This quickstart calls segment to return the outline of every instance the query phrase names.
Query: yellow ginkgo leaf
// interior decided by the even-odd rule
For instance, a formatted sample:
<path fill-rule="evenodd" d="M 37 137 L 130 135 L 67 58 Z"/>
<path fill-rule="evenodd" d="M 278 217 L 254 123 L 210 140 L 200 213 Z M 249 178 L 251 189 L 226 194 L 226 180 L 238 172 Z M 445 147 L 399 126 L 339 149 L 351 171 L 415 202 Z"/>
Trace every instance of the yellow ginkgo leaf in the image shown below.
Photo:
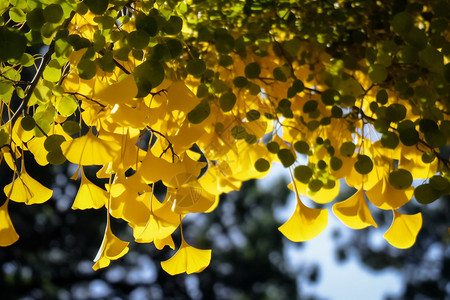
<path fill-rule="evenodd" d="M 376 184 L 368 190 L 366 190 L 366 194 L 369 200 L 376 206 L 381 209 L 387 210 L 396 209 L 402 206 L 408 202 L 412 197 L 414 193 L 414 188 L 412 187 L 402 190 L 396 189 L 390 184 L 385 176 Z"/>
<path fill-rule="evenodd" d="M 333 211 L 336 216 L 346 225 L 354 229 L 361 229 L 370 226 L 378 227 L 372 216 L 366 202 L 363 189 L 360 189 L 353 195 L 344 201 L 337 203 L 333 205 Z"/>
<path fill-rule="evenodd" d="M 411 173 L 414 179 L 424 179 L 429 177 L 436 173 L 438 165 L 439 160 L 435 159 L 430 163 L 424 163 L 422 160 L 422 154 L 424 150 L 419 149 L 414 146 L 411 147 L 403 146 L 402 147 L 401 157 L 399 163 L 399 167 L 407 170 Z"/>
<path fill-rule="evenodd" d="M 321 233 L 326 228 L 328 221 L 328 209 L 316 209 L 308 207 L 301 202 L 298 192 L 295 181 L 293 181 L 294 191 L 297 198 L 297 206 L 291 218 L 277 229 L 290 240 L 296 242 L 301 242 L 313 239 Z M 291 176 L 293 178 L 292 173 Z"/>
<path fill-rule="evenodd" d="M 175 249 L 175 245 L 173 240 L 171 236 L 170 235 L 162 239 L 155 238 L 154 243 L 155 247 L 159 250 L 162 250 L 165 246 L 169 246 L 170 248 L 174 250 Z"/>
<path fill-rule="evenodd" d="M 96 270 L 106 267 L 110 264 L 110 260 L 115 260 L 125 255 L 129 250 L 128 245 L 129 243 L 121 240 L 114 235 L 111 230 L 110 225 L 108 221 L 103 240 L 102 244 L 94 260 L 95 264 L 93 265 L 93 269 Z"/>
<path fill-rule="evenodd" d="M 339 180 L 334 181 L 336 182 L 334 187 L 330 189 L 322 188 L 318 191 L 317 192 L 313 192 L 309 189 L 308 185 L 296 180 L 296 184 L 297 190 L 299 194 L 304 195 L 308 197 L 315 202 L 320 204 L 324 204 L 328 203 L 332 201 L 338 196 L 339 192 L 340 185 Z M 288 186 L 289 189 L 294 190 L 291 182 Z"/>
<path fill-rule="evenodd" d="M 211 257 L 211 250 L 204 250 L 195 248 L 191 246 L 182 238 L 182 243 L 179 250 L 169 259 L 160 263 L 162 267 L 168 274 L 173 275 L 181 274 L 186 272 L 187 274 L 196 273 L 203 271 L 210 263 Z"/>
<path fill-rule="evenodd" d="M 28 175 L 24 166 L 19 176 L 13 182 L 9 184 L 4 187 L 4 193 L 12 200 L 16 202 L 22 202 L 28 205 L 35 204 L 39 204 L 43 203 L 51 198 L 53 191 L 47 188 L 34 179 Z"/>
<path fill-rule="evenodd" d="M 67 160 L 75 164 L 88 165 L 103 165 L 113 161 L 117 156 L 117 152 L 121 147 L 115 143 L 110 141 L 106 142 L 93 135 L 91 129 L 86 135 L 72 140 L 63 142 L 61 146 L 62 151 Z"/>
<path fill-rule="evenodd" d="M 195 177 L 191 176 L 184 176 L 187 174 L 178 174 L 171 182 L 173 187 L 169 187 L 167 191 L 168 197 L 173 204 L 172 210 L 178 214 L 182 214 L 207 211 L 215 202 L 216 197 L 204 190 Z"/>
<path fill-rule="evenodd" d="M 4 247 L 9 246 L 16 242 L 19 238 L 19 236 L 15 230 L 11 221 L 8 210 L 8 206 L 9 200 L 7 200 L 0 208 L 0 246 Z"/>
<path fill-rule="evenodd" d="M 108 197 L 106 191 L 97 186 L 87 179 L 84 173 L 83 168 L 81 168 L 81 182 L 80 187 L 76 196 L 73 204 L 72 209 L 82 209 L 80 210 L 89 209 L 98 209 L 104 206 L 108 202 Z"/>
<path fill-rule="evenodd" d="M 39 165 L 44 166 L 48 164 L 47 156 L 48 152 L 42 150 L 44 147 L 44 143 L 46 139 L 45 135 L 42 137 L 35 137 L 28 142 L 27 143 L 28 148 L 30 152 L 34 155 L 35 160 Z"/>
<path fill-rule="evenodd" d="M 392 223 L 390 227 L 387 231 L 383 236 L 391 245 L 397 248 L 404 249 L 411 247 L 415 243 L 418 233 L 422 226 L 422 214 L 418 213 L 413 215 L 402 214 L 395 210 L 393 210 L 394 218 Z"/>
<path fill-rule="evenodd" d="M 202 168 L 203 168 L 204 164 L 191 160 L 187 155 L 183 157 L 182 161 L 171 163 L 162 158 L 156 157 L 150 149 L 146 155 L 138 172 L 142 177 L 143 181 L 147 183 L 147 184 L 156 182 L 162 180 L 165 185 L 175 187 L 182 176 L 182 181 L 185 182 L 190 178 L 193 180 L 198 177 Z"/>
<path fill-rule="evenodd" d="M 290 240 L 296 242 L 301 242 L 310 240 L 314 238 L 320 234 L 326 227 L 328 222 L 328 210 L 324 209 L 318 209 L 310 208 L 298 201 L 297 206 L 295 211 L 289 220 L 278 228 L 280 232 Z"/>
<path fill-rule="evenodd" d="M 168 102 L 167 109 L 168 111 L 179 110 L 186 112 L 190 112 L 196 105 L 200 103 L 200 101 L 196 95 L 185 85 L 184 81 L 174 81 L 167 89 L 167 96 Z"/>
<path fill-rule="evenodd" d="M 95 91 L 95 97 L 99 99 L 103 102 L 107 103 L 111 105 L 123 103 L 132 100 L 137 93 L 137 87 L 133 75 L 127 75 L 129 76 L 124 76 L 120 78 L 121 80 L 117 82 L 110 85 L 106 85 L 101 89 Z"/>
<path fill-rule="evenodd" d="M 163 240 L 169 236 L 175 231 L 179 224 L 179 222 L 175 224 L 170 223 L 165 221 L 158 216 L 153 213 L 154 210 L 159 209 L 163 206 L 157 199 L 154 199 L 154 194 L 150 192 L 144 194 L 140 197 L 145 202 L 149 203 L 149 207 L 152 206 L 151 210 L 146 211 L 147 215 L 147 220 L 144 224 L 143 222 L 137 223 L 130 223 L 130 225 L 133 229 L 133 234 L 136 242 L 143 243 L 150 243 L 156 240 Z M 177 219 L 179 221 L 179 215 Z"/>

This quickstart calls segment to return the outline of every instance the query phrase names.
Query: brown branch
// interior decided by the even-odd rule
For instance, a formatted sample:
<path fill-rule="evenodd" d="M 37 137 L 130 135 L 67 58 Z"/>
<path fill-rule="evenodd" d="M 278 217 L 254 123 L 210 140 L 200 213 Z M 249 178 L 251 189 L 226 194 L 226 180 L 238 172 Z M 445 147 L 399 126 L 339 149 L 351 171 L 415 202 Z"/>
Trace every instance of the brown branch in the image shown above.
<path fill-rule="evenodd" d="M 157 134 L 162 137 L 168 142 L 168 146 L 165 148 L 159 157 L 161 157 L 170 149 L 172 153 L 172 164 L 175 160 L 175 158 L 176 156 L 179 160 L 179 156 L 174 152 L 173 145 L 167 137 L 162 133 L 156 130 L 155 130 L 148 126 L 146 126 L 145 129 L 154 133 Z"/>

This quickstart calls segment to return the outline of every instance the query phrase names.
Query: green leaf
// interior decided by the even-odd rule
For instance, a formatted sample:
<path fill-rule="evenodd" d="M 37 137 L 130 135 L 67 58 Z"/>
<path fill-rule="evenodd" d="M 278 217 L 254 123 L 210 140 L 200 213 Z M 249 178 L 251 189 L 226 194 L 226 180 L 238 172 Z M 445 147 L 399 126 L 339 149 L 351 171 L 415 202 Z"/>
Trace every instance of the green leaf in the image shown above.
<path fill-rule="evenodd" d="M 420 50 L 424 49 L 427 45 L 427 39 L 425 31 L 414 27 L 406 34 L 405 40 L 414 47 L 418 50 Z"/>
<path fill-rule="evenodd" d="M 11 59 L 19 60 L 21 58 L 25 51 L 27 43 L 27 40 L 22 32 L 15 29 L 11 29 L 5 26 L 0 26 L 0 61 L 5 62 Z"/>
<path fill-rule="evenodd" d="M 46 157 L 48 162 L 53 165 L 58 165 L 63 164 L 66 160 L 65 156 L 63 154 L 61 149 L 58 149 L 51 151 L 48 153 Z"/>
<path fill-rule="evenodd" d="M 282 67 L 276 67 L 273 71 L 273 75 L 275 79 L 282 82 L 286 82 L 287 80 L 287 76 Z"/>
<path fill-rule="evenodd" d="M 356 147 L 354 143 L 349 141 L 350 142 L 344 142 L 340 147 L 340 154 L 343 156 L 351 157 L 354 154 Z"/>
<path fill-rule="evenodd" d="M 385 89 L 382 89 L 378 91 L 376 96 L 376 100 L 379 104 L 383 105 L 387 103 L 388 99 L 388 95 Z"/>
<path fill-rule="evenodd" d="M 106 10 L 108 6 L 109 2 L 108 0 L 84 0 L 83 3 L 87 5 L 87 6 L 91 12 L 98 15 L 102 15 Z"/>
<path fill-rule="evenodd" d="M 252 109 L 253 110 L 249 110 L 246 114 L 246 118 L 248 122 L 249 120 L 249 122 L 254 121 L 259 119 L 261 115 L 259 111 Z"/>
<path fill-rule="evenodd" d="M 330 166 L 332 170 L 336 171 L 342 168 L 343 162 L 340 158 L 333 156 L 330 160 Z"/>
<path fill-rule="evenodd" d="M 408 146 L 412 146 L 417 144 L 419 140 L 419 133 L 413 128 L 406 128 L 408 129 L 400 130 L 399 131 L 399 136 L 400 140 L 404 145 Z"/>
<path fill-rule="evenodd" d="M 242 76 L 240 76 L 236 77 L 233 81 L 233 84 L 238 88 L 242 88 L 247 86 L 248 82 L 247 78 Z"/>
<path fill-rule="evenodd" d="M 299 153 L 304 154 L 308 154 L 308 153 L 310 149 L 309 144 L 304 141 L 298 141 L 294 143 L 294 149 Z"/>
<path fill-rule="evenodd" d="M 188 61 L 186 67 L 187 72 L 192 75 L 196 77 L 197 77 L 204 73 L 206 69 L 206 64 L 202 59 L 196 58 L 195 59 Z"/>
<path fill-rule="evenodd" d="M 230 53 L 234 48 L 235 43 L 234 39 L 229 33 L 226 29 L 220 28 L 214 32 L 214 40 L 216 49 L 219 53 L 224 54 Z"/>
<path fill-rule="evenodd" d="M 38 7 L 28 12 L 26 16 L 26 21 L 28 26 L 32 29 L 40 29 L 43 25 L 45 22 L 44 13 L 43 9 Z"/>
<path fill-rule="evenodd" d="M 257 160 L 254 165 L 256 170 L 259 172 L 266 172 L 270 167 L 270 163 L 265 159 L 261 158 Z"/>
<path fill-rule="evenodd" d="M 220 106 L 222 111 L 224 112 L 228 112 L 231 111 L 234 106 L 236 102 L 236 98 L 235 94 L 231 92 L 227 92 L 227 93 L 222 94 L 220 98 L 219 99 Z"/>
<path fill-rule="evenodd" d="M 414 24 L 414 20 L 412 16 L 408 12 L 402 11 L 404 12 L 397 13 L 394 17 L 392 21 L 392 25 L 395 32 L 401 35 L 406 33 L 412 28 Z"/>
<path fill-rule="evenodd" d="M 34 59 L 32 55 L 27 53 L 24 53 L 21 58 L 20 60 L 20 64 L 25 67 L 29 67 L 33 65 L 34 63 Z"/>
<path fill-rule="evenodd" d="M 402 190 L 407 188 L 410 187 L 413 181 L 413 178 L 411 174 L 408 170 L 402 169 L 397 169 L 390 173 L 388 178 L 389 182 L 394 188 Z"/>
<path fill-rule="evenodd" d="M 301 165 L 294 168 L 294 177 L 299 181 L 305 184 L 307 184 L 310 180 L 313 175 L 313 171 L 307 166 Z"/>
<path fill-rule="evenodd" d="M 76 111 L 78 107 L 78 103 L 76 101 L 73 96 L 66 95 L 59 100 L 57 107 L 58 113 L 62 115 L 63 116 L 67 117 L 71 115 Z"/>
<path fill-rule="evenodd" d="M 404 105 L 397 103 L 396 103 L 389 105 L 387 108 L 385 118 L 391 122 L 398 122 L 402 120 L 406 117 L 406 113 L 407 113 L 406 109 Z"/>
<path fill-rule="evenodd" d="M 44 147 L 48 152 L 60 149 L 60 146 L 62 142 L 66 141 L 66 140 L 63 135 L 54 134 L 53 135 L 49 135 L 45 140 L 44 143 Z"/>
<path fill-rule="evenodd" d="M 171 16 L 169 20 L 168 20 L 163 28 L 163 31 L 168 34 L 170 35 L 174 35 L 178 34 L 181 30 L 183 25 L 183 21 L 180 17 L 176 16 Z"/>
<path fill-rule="evenodd" d="M 318 102 L 315 100 L 308 100 L 308 101 L 304 103 L 303 108 L 303 112 L 306 113 L 310 113 L 316 110 L 317 110 L 318 106 Z"/>
<path fill-rule="evenodd" d="M 57 4 L 51 4 L 44 8 L 43 15 L 46 21 L 50 23 L 59 23 L 62 19 L 64 14 L 63 10 L 61 6 Z"/>
<path fill-rule="evenodd" d="M 269 152 L 273 153 L 275 154 L 279 152 L 280 147 L 278 143 L 274 141 L 270 142 L 266 145 L 266 146 Z"/>
<path fill-rule="evenodd" d="M 430 130 L 425 132 L 424 135 L 426 141 L 428 145 L 432 148 L 437 148 L 444 147 L 446 144 L 446 136 L 443 132 L 438 129 L 434 130 Z"/>
<path fill-rule="evenodd" d="M 0 147 L 4 146 L 4 145 L 8 144 L 9 140 L 9 134 L 5 131 L 2 129 L 0 131 Z"/>
<path fill-rule="evenodd" d="M 128 34 L 127 37 L 128 44 L 133 48 L 136 49 L 143 49 L 148 46 L 150 40 L 150 36 L 146 32 L 142 30 L 137 30 L 139 31 L 133 31 Z"/>
<path fill-rule="evenodd" d="M 6 94 L 7 93 L 13 89 L 13 84 L 12 82 L 8 80 L 4 80 L 0 79 L 0 95 Z"/>
<path fill-rule="evenodd" d="M 260 74 L 261 70 L 261 69 L 258 63 L 257 62 L 253 62 L 248 64 L 247 64 L 244 71 L 247 78 L 251 79 L 258 78 Z"/>
<path fill-rule="evenodd" d="M 426 183 L 419 186 L 415 188 L 414 193 L 414 195 L 417 201 L 422 204 L 429 204 L 433 202 L 438 199 L 441 195 L 441 193 L 433 188 L 430 184 Z"/>
<path fill-rule="evenodd" d="M 294 155 L 291 151 L 290 149 L 280 149 L 278 153 L 277 152 L 278 157 L 283 165 L 286 168 L 290 166 L 294 163 L 296 159 Z"/>
<path fill-rule="evenodd" d="M 219 65 L 225 67 L 227 67 L 233 64 L 233 58 L 231 56 L 227 55 L 221 55 L 219 59 Z"/>
<path fill-rule="evenodd" d="M 376 84 L 381 83 L 385 80 L 387 79 L 387 71 L 385 66 L 381 64 L 373 64 L 369 69 L 369 77 L 372 81 L 372 82 Z"/>
<path fill-rule="evenodd" d="M 25 21 L 26 20 L 26 16 L 24 12 L 20 9 L 16 7 L 12 7 L 9 11 L 9 15 L 12 21 L 13 21 L 16 23 L 21 23 Z"/>
<path fill-rule="evenodd" d="M 323 182 L 321 180 L 317 179 L 313 179 L 308 183 L 308 187 L 311 192 L 318 192 L 323 186 Z"/>
<path fill-rule="evenodd" d="M 73 35 L 69 35 L 67 38 L 68 43 L 73 46 L 74 50 L 77 51 L 81 49 L 90 47 L 91 43 L 88 39 L 84 38 L 83 38 L 77 34 L 71 34 Z"/>
<path fill-rule="evenodd" d="M 62 125 L 63 130 L 69 135 L 72 135 L 80 132 L 81 130 L 81 128 L 78 122 L 67 120 Z"/>
<path fill-rule="evenodd" d="M 442 193 L 446 192 L 449 189 L 450 185 L 449 180 L 444 177 L 440 175 L 433 175 L 435 176 L 431 177 L 429 182 L 433 189 L 434 189 Z"/>
<path fill-rule="evenodd" d="M 22 128 L 26 131 L 30 131 L 33 130 L 36 125 L 36 123 L 33 117 L 28 115 L 23 118 L 22 117 L 21 124 Z"/>
<path fill-rule="evenodd" d="M 43 78 L 51 82 L 58 82 L 61 77 L 61 73 L 62 69 L 59 63 L 56 59 L 52 59 L 54 60 L 51 60 L 45 69 L 43 73 Z"/>
<path fill-rule="evenodd" d="M 324 91 L 323 91 L 321 95 L 321 99 L 324 104 L 327 105 L 333 105 L 340 102 L 340 97 L 341 99 L 340 93 L 336 90 L 332 89 L 328 89 Z"/>
<path fill-rule="evenodd" d="M 231 129 L 231 134 L 234 138 L 238 140 L 246 138 L 248 134 L 243 126 L 237 125 Z"/>
<path fill-rule="evenodd" d="M 169 50 L 171 57 L 171 58 L 175 58 L 179 56 L 182 53 L 183 47 L 182 43 L 179 40 L 175 39 L 168 39 L 166 42 L 166 44 Z"/>
<path fill-rule="evenodd" d="M 391 149 L 395 149 L 398 145 L 399 144 L 399 140 L 398 135 L 394 132 L 389 132 L 391 131 L 384 133 L 381 139 L 381 143 L 383 147 Z"/>
<path fill-rule="evenodd" d="M 157 21 L 156 20 L 153 16 L 141 14 L 138 14 L 136 18 L 136 30 L 140 31 L 141 30 L 145 31 L 150 37 L 156 36 L 159 30 Z"/>
<path fill-rule="evenodd" d="M 209 116 L 210 112 L 210 107 L 208 102 L 206 101 L 202 101 L 201 103 L 196 106 L 193 110 L 189 112 L 187 117 L 190 122 L 194 124 L 198 124 L 202 122 Z"/>
<path fill-rule="evenodd" d="M 138 94 L 135 96 L 139 98 L 147 96 L 153 88 L 156 88 L 163 80 L 165 75 L 163 66 L 160 62 L 152 60 L 147 60 L 135 68 L 134 72 L 134 76 L 136 84 L 138 88 Z"/>
<path fill-rule="evenodd" d="M 97 72 L 97 64 L 89 59 L 81 59 L 77 66 L 79 77 L 86 80 L 92 79 L 95 76 Z"/>
<path fill-rule="evenodd" d="M 354 167 L 357 172 L 363 175 L 367 174 L 371 172 L 373 168 L 373 163 L 370 157 L 366 155 L 357 154 L 357 162 L 355 162 Z"/>

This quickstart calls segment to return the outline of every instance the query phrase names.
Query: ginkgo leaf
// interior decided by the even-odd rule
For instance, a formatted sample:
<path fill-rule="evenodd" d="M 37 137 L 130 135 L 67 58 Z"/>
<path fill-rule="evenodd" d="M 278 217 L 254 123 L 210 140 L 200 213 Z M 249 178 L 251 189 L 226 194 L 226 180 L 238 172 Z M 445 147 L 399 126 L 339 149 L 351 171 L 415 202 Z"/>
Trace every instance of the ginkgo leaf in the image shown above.
<path fill-rule="evenodd" d="M 125 255 L 129 250 L 128 245 L 129 243 L 121 240 L 114 235 L 111 230 L 110 225 L 108 221 L 101 247 L 100 248 L 94 260 L 95 264 L 93 265 L 93 269 L 96 270 L 109 266 L 111 260 L 115 260 Z"/>
<path fill-rule="evenodd" d="M 301 242 L 313 239 L 321 233 L 326 227 L 328 223 L 328 209 L 316 209 L 308 207 L 301 202 L 295 182 L 294 180 L 293 183 L 294 190 L 297 200 L 297 205 L 293 214 L 290 219 L 278 228 L 280 232 L 290 240 L 296 242 Z M 292 173 L 291 176 L 293 178 Z"/>
<path fill-rule="evenodd" d="M 184 273 L 188 274 L 201 272 L 210 264 L 211 256 L 211 250 L 204 250 L 195 248 L 191 246 L 183 239 L 180 247 L 178 251 L 169 259 L 160 263 L 162 267 L 168 274 L 173 275 Z"/>
<path fill-rule="evenodd" d="M 168 111 L 179 110 L 183 111 L 187 113 L 191 111 L 194 107 L 200 103 L 200 101 L 190 89 L 186 85 L 183 81 L 174 81 L 167 89 L 168 108 L 167 106 Z"/>
<path fill-rule="evenodd" d="M 103 165 L 115 160 L 116 154 L 119 147 L 113 143 L 104 141 L 93 135 L 92 131 L 90 129 L 89 132 L 85 135 L 70 141 L 66 141 L 61 144 L 62 151 L 67 160 L 75 164 L 88 165 Z"/>
<path fill-rule="evenodd" d="M 24 165 L 20 174 L 13 182 L 9 184 L 4 187 L 4 193 L 12 200 L 16 202 L 22 202 L 28 205 L 35 204 L 40 204 L 45 202 L 51 198 L 53 191 L 47 188 L 27 174 Z"/>
<path fill-rule="evenodd" d="M 333 211 L 336 216 L 346 225 L 354 229 L 361 229 L 370 226 L 378 227 L 372 216 L 366 202 L 363 189 L 360 189 L 353 195 L 347 199 L 341 202 L 337 203 L 333 205 Z"/>
<path fill-rule="evenodd" d="M 112 105 L 117 104 L 123 103 L 133 99 L 133 98 L 137 93 L 137 87 L 134 79 L 132 75 L 128 75 L 120 78 L 121 80 L 96 91 L 95 97 L 103 101 Z"/>
<path fill-rule="evenodd" d="M 171 163 L 161 158 L 156 157 L 153 153 L 149 150 L 146 155 L 139 170 L 139 174 L 141 175 L 143 180 L 147 183 L 153 183 L 162 180 L 165 185 L 170 186 L 175 182 L 174 179 L 177 175 L 180 176 L 186 176 L 194 178 L 198 176 L 203 165 L 196 162 L 192 160 L 188 157 L 184 157 L 183 161 Z"/>
<path fill-rule="evenodd" d="M 7 200 L 0 208 L 0 246 L 4 247 L 9 246 L 16 242 L 19 238 L 19 236 L 15 230 L 11 221 L 8 210 L 8 206 L 9 200 Z"/>
<path fill-rule="evenodd" d="M 414 179 L 424 179 L 429 177 L 436 173 L 438 165 L 438 160 L 435 159 L 432 163 L 424 163 L 422 160 L 422 152 L 414 147 L 409 147 L 403 146 L 400 160 L 399 164 L 399 168 L 407 169 L 412 175 Z"/>
<path fill-rule="evenodd" d="M 108 196 L 106 191 L 97 186 L 87 179 L 84 173 L 83 168 L 81 168 L 81 183 L 76 196 L 73 204 L 71 209 L 82 209 L 80 210 L 89 209 L 98 209 L 102 207 L 106 204 L 108 200 Z"/>
<path fill-rule="evenodd" d="M 393 210 L 394 219 L 390 227 L 387 231 L 383 236 L 391 245 L 397 248 L 404 249 L 409 248 L 415 243 L 418 233 L 422 226 L 422 214 L 418 213 L 413 215 L 402 214 L 395 210 Z"/>
<path fill-rule="evenodd" d="M 12 132 L 12 139 L 17 145 L 21 145 L 27 142 L 34 137 L 33 131 L 25 131 L 21 124 L 21 121 L 24 117 L 20 116 L 14 125 Z"/>
<path fill-rule="evenodd" d="M 314 238 L 320 234 L 326 227 L 328 222 L 328 210 L 324 209 L 318 209 L 310 208 L 306 206 L 299 201 L 293 214 L 289 220 L 278 228 L 280 232 L 290 240 L 296 242 L 301 242 L 310 240 Z"/>
<path fill-rule="evenodd" d="M 140 196 L 140 197 L 144 202 L 149 203 L 152 209 L 146 212 L 147 220 L 145 223 L 141 223 L 130 224 L 133 228 L 133 234 L 136 242 L 143 243 L 150 243 L 156 240 L 164 240 L 174 232 L 179 226 L 179 222 L 175 223 L 175 224 L 167 222 L 162 219 L 156 214 L 153 213 L 153 211 L 159 209 L 163 206 L 154 196 L 152 192 L 148 192 Z M 179 216 L 176 220 L 179 221 Z"/>
<path fill-rule="evenodd" d="M 335 185 L 333 188 L 329 189 L 321 188 L 319 191 L 315 192 L 311 191 L 307 184 L 305 184 L 297 180 L 295 182 L 299 194 L 304 195 L 308 197 L 315 202 L 320 204 L 324 204 L 328 203 L 332 201 L 338 196 L 340 184 L 338 180 L 336 180 Z M 294 190 L 291 182 L 288 186 L 289 189 Z"/>
<path fill-rule="evenodd" d="M 370 189 L 366 190 L 366 194 L 369 200 L 376 206 L 381 209 L 387 210 L 396 209 L 402 206 L 408 202 L 412 197 L 414 193 L 414 187 L 410 187 L 403 190 L 396 189 L 390 184 L 385 176 L 376 184 Z"/>
<path fill-rule="evenodd" d="M 162 250 L 165 246 L 169 246 L 170 248 L 174 250 L 175 249 L 175 245 L 172 236 L 168 236 L 162 239 L 155 238 L 154 243 L 155 247 L 159 250 Z"/>

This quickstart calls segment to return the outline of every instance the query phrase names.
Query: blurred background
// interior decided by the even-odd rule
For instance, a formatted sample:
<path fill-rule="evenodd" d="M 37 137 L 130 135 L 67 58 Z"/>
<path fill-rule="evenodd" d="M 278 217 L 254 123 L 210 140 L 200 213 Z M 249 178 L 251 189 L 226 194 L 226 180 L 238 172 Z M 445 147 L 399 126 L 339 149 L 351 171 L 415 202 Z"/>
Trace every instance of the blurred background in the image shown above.
<path fill-rule="evenodd" d="M 391 212 L 374 209 L 374 217 L 380 227 L 356 231 L 345 227 L 330 211 L 328 228 L 318 237 L 310 242 L 296 243 L 287 240 L 277 229 L 294 212 L 295 204 L 293 194 L 287 188 L 287 181 L 282 168 L 275 166 L 267 178 L 244 183 L 241 190 L 221 197 L 221 202 L 215 211 L 209 214 L 197 214 L 186 217 L 183 222 L 186 241 L 197 248 L 213 249 L 211 265 L 200 274 L 170 276 L 161 269 L 159 262 L 168 258 L 175 252 L 169 248 L 158 252 L 152 244 L 138 244 L 131 241 L 132 233 L 125 223 L 114 219 L 112 225 L 114 233 L 121 239 L 130 241 L 130 252 L 107 268 L 96 272 L 92 270 L 92 262 L 101 244 L 106 223 L 105 209 L 81 211 L 70 210 L 80 182 L 68 179 L 75 170 L 70 164 L 46 168 L 31 164 L 31 157 L 26 159 L 28 174 L 54 190 L 53 198 L 43 205 L 26 206 L 22 203 L 10 202 L 9 206 L 12 222 L 21 238 L 12 246 L 0 249 L 0 299 L 236 299 L 240 300 L 251 299 L 450 299 L 450 244 L 448 231 L 450 211 L 449 198 L 443 198 L 426 207 L 421 207 L 424 225 L 414 246 L 406 251 L 393 248 L 382 237 L 392 221 Z M 0 168 L 0 186 L 8 185 L 13 175 L 2 161 Z M 419 204 L 414 199 L 404 208 L 404 212 L 418 212 Z M 348 197 L 355 191 L 342 186 L 340 199 Z M 92 180 L 97 168 L 85 168 L 87 177 Z M 178 230 L 174 235 L 176 245 L 180 243 Z M 0 204 L 4 204 L 5 196 L 2 191 Z M 315 204 L 306 200 L 307 206 Z"/>

